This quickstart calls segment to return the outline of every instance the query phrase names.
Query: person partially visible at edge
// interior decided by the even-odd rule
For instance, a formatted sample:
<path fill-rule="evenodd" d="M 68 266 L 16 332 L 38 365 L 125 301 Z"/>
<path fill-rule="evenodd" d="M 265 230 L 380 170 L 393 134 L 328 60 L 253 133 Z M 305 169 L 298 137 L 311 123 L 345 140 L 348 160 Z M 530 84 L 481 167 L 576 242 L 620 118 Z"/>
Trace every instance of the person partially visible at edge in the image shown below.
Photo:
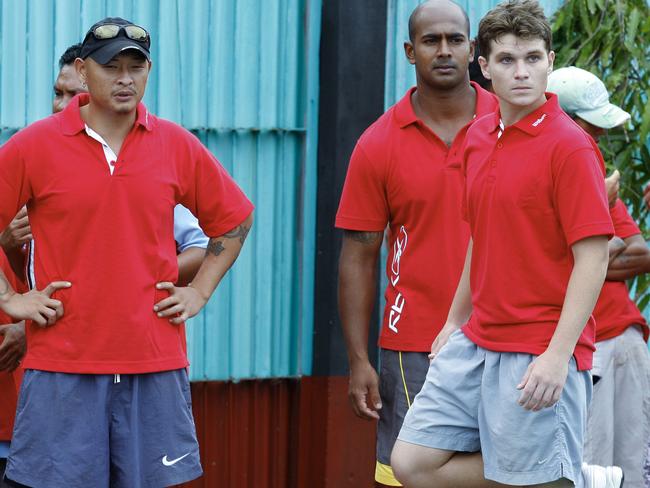
<path fill-rule="evenodd" d="M 431 0 L 418 6 L 409 18 L 409 40 L 404 43 L 406 59 L 415 67 L 416 86 L 367 129 L 359 139 L 352 155 L 336 219 L 336 227 L 345 230 L 339 264 L 339 310 L 345 335 L 350 367 L 349 397 L 355 414 L 366 419 L 378 419 L 376 481 L 382 485 L 400 486 L 390 467 L 390 454 L 405 414 L 424 381 L 429 362 L 427 356 L 431 343 L 442 327 L 460 275 L 470 232 L 460 213 L 462 186 L 460 171 L 461 147 L 468 129 L 475 119 L 497 109 L 496 98 L 468 79 L 468 64 L 472 60 L 474 47 L 469 36 L 469 20 L 462 8 L 449 0 Z M 368 359 L 368 335 L 375 294 L 376 267 L 385 227 L 388 226 L 389 255 L 386 270 L 389 285 L 385 291 L 386 302 L 380 338 L 381 367 L 379 377 Z"/>
<path fill-rule="evenodd" d="M 582 466 L 583 430 L 592 389 L 591 370 L 595 324 L 591 314 L 607 272 L 607 241 L 614 234 L 604 184 L 604 168 L 598 157 L 593 140 L 560 109 L 556 95 L 544 93 L 553 64 L 551 28 L 540 5 L 534 0 L 512 0 L 499 4 L 482 19 L 479 26 L 480 63 L 499 100 L 499 110 L 476 121 L 468 131 L 461 157 L 464 179 L 463 213 L 472 231 L 465 266 L 444 327 L 431 346 L 431 364 L 424 385 L 407 414 L 390 459 L 396 476 L 409 488 L 522 486 L 620 488 L 623 473 L 619 467 Z"/>
<path fill-rule="evenodd" d="M 650 250 L 623 202 L 618 198 L 610 211 L 616 235 L 609 241 L 609 265 L 606 280 L 593 313 L 596 324 L 596 350 L 594 354 L 592 375 L 595 386 L 589 412 L 585 442 L 585 460 L 590 463 L 620 465 L 625 474 L 625 487 L 643 488 L 645 484 L 643 468 L 646 460 L 650 431 L 650 361 L 647 344 L 650 331 L 644 317 L 631 299 L 625 280 L 650 272 Z M 626 123 L 631 118 L 629 114 L 609 101 L 609 94 L 603 82 L 595 75 L 585 70 L 572 66 L 556 70 L 549 77 L 548 91 L 557 94 L 561 108 L 597 142 L 608 130 Z"/>
<path fill-rule="evenodd" d="M 150 37 L 145 28 L 120 18 L 107 18 L 93 25 L 86 35 L 74 67 L 89 93 L 76 96 L 63 111 L 18 131 L 0 150 L 0 227 L 5 226 L 26 203 L 35 240 L 35 289 L 23 294 L 16 293 L 1 272 L 0 309 L 13 318 L 33 321 L 27 330 L 29 348 L 23 362 L 25 373 L 5 477 L 18 485 L 58 487 L 119 486 L 169 486 L 194 479 L 202 474 L 191 408 L 183 330 L 184 321 L 197 314 L 236 259 L 252 224 L 253 206 L 210 152 L 187 130 L 151 114 L 141 102 L 151 67 Z M 173 231 L 173 207 L 180 202 L 194 213 L 210 239 L 202 265 L 190 286 L 175 287 L 178 271 Z"/>
<path fill-rule="evenodd" d="M 6 463 L 10 445 L 19 388 L 22 380 L 22 370 L 19 366 L 19 362 L 25 352 L 24 323 L 16 323 L 4 313 L 0 312 L 0 488 L 9 488 L 3 480 Z M 0 249 L 0 268 L 5 274 L 14 289 L 24 291 L 24 284 L 19 281 L 11 268 L 4 252 Z"/>

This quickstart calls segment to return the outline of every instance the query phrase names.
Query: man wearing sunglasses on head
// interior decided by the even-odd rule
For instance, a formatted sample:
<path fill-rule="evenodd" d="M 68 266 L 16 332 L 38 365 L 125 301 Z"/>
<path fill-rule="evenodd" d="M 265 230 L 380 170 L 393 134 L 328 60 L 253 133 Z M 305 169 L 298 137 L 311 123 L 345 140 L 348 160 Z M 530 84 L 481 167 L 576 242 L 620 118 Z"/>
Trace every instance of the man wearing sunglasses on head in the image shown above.
<path fill-rule="evenodd" d="M 208 239 L 199 227 L 197 219 L 183 205 L 177 205 L 174 209 L 174 238 L 176 243 L 178 256 L 179 277 L 177 284 L 186 285 L 193 279 L 200 266 L 208 243 Z M 86 93 L 86 88 L 81 82 L 74 65 L 75 59 L 81 56 L 81 44 L 73 44 L 61 56 L 59 60 L 59 72 L 54 85 L 53 113 L 58 113 L 66 107 L 73 97 L 81 93 Z"/>
<path fill-rule="evenodd" d="M 2 481 L 8 453 L 16 408 L 17 396 L 11 391 L 15 387 L 19 387 L 23 369 L 18 367 L 26 350 L 24 322 L 14 323 L 8 318 L 0 321 L 0 391 L 8 393 L 0 399 L 0 488 L 7 487 Z M 188 284 L 196 274 L 202 262 L 208 242 L 207 236 L 201 231 L 196 218 L 183 205 L 177 205 L 174 209 L 174 237 L 177 249 L 178 270 L 178 286 Z M 9 273 L 15 273 L 16 277 L 33 287 L 34 280 L 33 255 L 34 246 L 31 240 L 31 230 L 25 206 L 0 235 L 0 246 L 9 260 L 0 255 L 0 261 L 7 266 L 3 270 L 9 278 Z M 81 82 L 74 65 L 75 59 L 81 56 L 81 42 L 68 47 L 59 59 L 59 71 L 53 87 L 54 95 L 52 106 L 52 113 L 60 113 L 77 94 L 86 93 L 86 88 Z M 28 248 L 23 246 L 30 242 Z"/>
<path fill-rule="evenodd" d="M 0 149 L 0 228 L 6 225 L 22 205 L 27 204 L 34 238 L 36 290 L 22 296 L 13 292 L 0 272 L 0 309 L 14 318 L 33 320 L 27 331 L 29 348 L 23 363 L 26 369 L 6 474 L 10 482 L 33 487 L 151 487 L 175 485 L 201 476 L 201 468 L 190 403 L 182 322 L 198 313 L 237 257 L 252 223 L 252 204 L 207 149 L 189 132 L 148 112 L 141 102 L 151 66 L 148 31 L 120 18 L 108 18 L 95 24 L 86 34 L 75 68 L 89 92 L 74 98 L 63 111 L 21 130 Z M 210 240 L 203 263 L 191 285 L 176 288 L 177 270 L 173 230 L 173 207 L 180 202 L 195 214 Z"/>

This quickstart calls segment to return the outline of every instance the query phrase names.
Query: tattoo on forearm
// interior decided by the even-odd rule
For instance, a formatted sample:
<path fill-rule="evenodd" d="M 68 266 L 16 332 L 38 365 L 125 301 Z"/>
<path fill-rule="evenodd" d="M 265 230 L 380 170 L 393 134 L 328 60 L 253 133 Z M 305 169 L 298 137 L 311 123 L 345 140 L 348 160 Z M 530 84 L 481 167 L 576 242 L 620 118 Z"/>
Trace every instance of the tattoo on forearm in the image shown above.
<path fill-rule="evenodd" d="M 238 238 L 242 246 L 250 230 L 251 226 L 240 225 L 230 231 L 217 238 L 211 238 L 206 249 L 206 255 L 211 254 L 218 256 L 226 249 L 224 245 L 225 243 L 224 239 L 233 239 Z"/>
<path fill-rule="evenodd" d="M 9 285 L 7 281 L 4 277 L 0 277 L 0 296 L 2 296 L 8 293 L 9 291 Z"/>
<path fill-rule="evenodd" d="M 239 225 L 239 226 L 228 232 L 223 235 L 223 237 L 230 238 L 239 238 L 241 244 L 243 244 L 250 230 L 250 225 L 248 228 L 244 225 Z"/>
<path fill-rule="evenodd" d="M 222 243 L 222 241 L 217 239 L 218 238 L 212 238 L 211 240 L 210 238 L 208 245 L 206 249 L 206 255 L 211 254 L 218 256 L 225 250 L 225 248 Z"/>
<path fill-rule="evenodd" d="M 346 237 L 363 244 L 373 244 L 382 239 L 383 233 L 381 232 L 373 232 L 357 231 L 345 230 L 344 233 L 345 237 Z"/>

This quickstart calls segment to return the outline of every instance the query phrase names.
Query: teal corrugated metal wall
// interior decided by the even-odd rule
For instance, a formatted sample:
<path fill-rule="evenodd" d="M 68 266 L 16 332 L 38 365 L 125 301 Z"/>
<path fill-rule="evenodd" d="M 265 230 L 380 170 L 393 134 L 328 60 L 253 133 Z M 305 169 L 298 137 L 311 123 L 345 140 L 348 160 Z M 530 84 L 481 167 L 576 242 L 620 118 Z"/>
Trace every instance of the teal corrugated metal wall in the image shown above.
<path fill-rule="evenodd" d="M 187 325 L 192 379 L 232 379 L 292 376 L 311 373 L 314 246 L 318 72 L 321 0 L 1 0 L 0 5 L 0 141 L 4 141 L 19 128 L 49 114 L 58 57 L 69 45 L 80 41 L 88 27 L 105 16 L 122 16 L 151 30 L 153 69 L 144 101 L 154 113 L 177 122 L 196 133 L 235 178 L 256 205 L 256 222 L 241 256 L 204 311 Z"/>
<path fill-rule="evenodd" d="M 406 60 L 403 49 L 403 42 L 408 39 L 408 18 L 413 10 L 422 0 L 388 0 L 386 63 L 385 104 L 386 108 L 394 104 L 398 99 L 402 97 L 409 87 L 415 85 L 415 77 L 413 68 Z M 460 0 L 456 2 L 465 9 L 470 19 L 470 32 L 472 37 L 476 36 L 480 19 L 489 10 L 502 0 Z M 543 0 L 539 3 L 544 6 L 546 14 L 550 15 L 562 5 L 565 0 Z"/>

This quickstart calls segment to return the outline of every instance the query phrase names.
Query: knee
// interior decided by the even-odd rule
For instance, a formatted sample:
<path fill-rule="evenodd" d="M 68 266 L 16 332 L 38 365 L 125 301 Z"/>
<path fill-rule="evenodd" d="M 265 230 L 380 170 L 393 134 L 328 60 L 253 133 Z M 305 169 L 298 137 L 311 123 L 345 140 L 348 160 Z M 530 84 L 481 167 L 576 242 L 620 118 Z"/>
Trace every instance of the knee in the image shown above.
<path fill-rule="evenodd" d="M 418 457 L 413 455 L 412 450 L 412 445 L 406 444 L 400 441 L 397 441 L 391 453 L 391 468 L 396 479 L 406 486 L 413 486 L 414 482 L 419 478 L 420 471 L 422 467 L 418 461 Z"/>

